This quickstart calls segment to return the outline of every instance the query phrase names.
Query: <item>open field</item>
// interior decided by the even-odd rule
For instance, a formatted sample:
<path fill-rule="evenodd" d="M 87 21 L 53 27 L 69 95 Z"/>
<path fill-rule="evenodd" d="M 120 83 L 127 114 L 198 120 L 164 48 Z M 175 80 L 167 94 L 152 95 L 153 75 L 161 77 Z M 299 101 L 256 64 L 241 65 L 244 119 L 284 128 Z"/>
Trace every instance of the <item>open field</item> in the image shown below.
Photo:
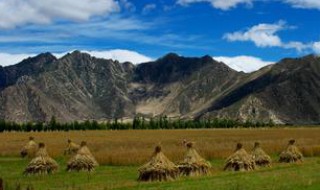
<path fill-rule="evenodd" d="M 93 190 L 100 189 L 224 189 L 320 189 L 320 128 L 277 128 L 273 129 L 231 129 L 199 130 L 167 130 L 145 131 L 97 131 L 22 133 L 1 133 L 0 155 L 0 177 L 4 178 L 5 182 L 9 189 L 15 189 L 16 184 L 21 184 L 25 188 L 29 183 L 35 190 L 50 189 L 89 189 Z M 196 147 L 203 156 L 211 161 L 213 166 L 212 174 L 208 177 L 196 178 L 183 178 L 173 182 L 159 183 L 138 183 L 136 180 L 138 176 L 137 170 L 138 166 L 149 158 L 155 145 L 161 143 L 165 154 L 175 162 L 182 159 L 184 151 L 182 144 L 183 139 L 196 142 Z M 281 150 L 285 148 L 288 140 L 293 138 L 297 140 L 297 144 L 307 158 L 303 164 L 281 164 L 275 163 L 272 168 L 260 169 L 254 172 L 242 173 L 222 172 L 224 160 L 234 149 L 236 142 L 242 142 L 247 150 L 251 149 L 255 141 L 260 141 L 264 149 L 276 160 Z M 29 136 L 34 136 L 38 142 L 45 142 L 49 153 L 58 160 L 60 167 L 59 172 L 50 176 L 23 176 L 22 171 L 29 160 L 19 158 L 19 152 Z M 89 175 L 85 173 L 68 173 L 64 171 L 67 158 L 62 155 L 68 138 L 78 142 L 85 140 L 101 165 L 95 172 Z"/>
<path fill-rule="evenodd" d="M 196 147 L 203 156 L 210 160 L 226 158 L 234 149 L 237 142 L 242 142 L 247 150 L 252 149 L 254 141 L 260 141 L 265 151 L 272 155 L 277 155 L 286 147 L 288 139 L 297 139 L 297 145 L 306 156 L 320 156 L 320 128 L 312 128 L 286 129 L 283 128 L 279 129 L 225 129 L 203 130 L 155 130 L 141 131 L 137 130 L 125 131 L 87 131 L 65 132 L 46 132 L 24 133 L 0 133 L 0 156 L 19 156 L 19 152 L 21 148 L 28 140 L 28 136 L 34 136 L 37 142 L 45 142 L 49 153 L 55 158 L 61 156 L 66 146 L 68 137 L 78 143 L 84 140 L 88 142 L 88 146 L 96 157 L 99 163 L 110 165 L 136 165 L 145 162 L 150 156 L 155 146 L 160 142 L 163 147 L 163 151 L 168 157 L 174 161 L 182 159 L 185 150 L 182 144 L 183 139 L 196 142 Z"/>
<path fill-rule="evenodd" d="M 256 171 L 246 173 L 222 172 L 223 160 L 213 160 L 212 163 L 214 168 L 211 175 L 206 177 L 186 178 L 181 178 L 175 181 L 159 183 L 139 183 L 136 181 L 137 177 L 137 166 L 108 166 L 104 165 L 99 167 L 95 172 L 89 175 L 85 173 L 68 173 L 63 170 L 64 160 L 58 160 L 62 167 L 59 172 L 50 176 L 25 176 L 21 175 L 21 171 L 27 163 L 27 161 L 14 158 L 0 158 L 0 176 L 3 176 L 8 190 L 17 190 L 17 184 L 21 184 L 21 190 L 25 190 L 28 185 L 35 190 L 91 190 L 124 189 L 150 189 L 155 190 L 159 189 L 184 190 L 214 189 L 225 190 L 291 190 L 300 190 L 305 189 L 316 190 L 320 189 L 320 158 L 309 158 L 302 164 L 275 164 L 272 168 L 260 169 Z"/>

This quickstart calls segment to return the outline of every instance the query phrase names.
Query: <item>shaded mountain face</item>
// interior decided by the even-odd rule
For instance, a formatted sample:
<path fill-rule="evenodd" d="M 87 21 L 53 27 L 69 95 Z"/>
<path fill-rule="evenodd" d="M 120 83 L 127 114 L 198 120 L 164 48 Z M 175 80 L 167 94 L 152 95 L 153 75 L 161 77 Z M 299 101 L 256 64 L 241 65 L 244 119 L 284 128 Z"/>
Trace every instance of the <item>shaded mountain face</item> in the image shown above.
<path fill-rule="evenodd" d="M 207 56 L 200 58 L 189 58 L 181 57 L 174 53 L 170 53 L 154 62 L 152 62 L 141 64 L 135 69 L 135 81 L 138 82 L 164 84 L 172 83 L 178 81 L 184 80 L 189 77 L 193 74 L 209 64 L 219 64 L 213 61 L 211 57 Z"/>
<path fill-rule="evenodd" d="M 243 119 L 261 120 L 265 121 L 268 119 L 272 119 L 278 123 L 299 124 L 320 124 L 320 93 L 318 89 L 320 89 L 320 58 L 315 56 L 310 55 L 299 59 L 285 59 L 276 64 L 272 67 L 262 69 L 255 80 L 250 80 L 243 85 L 238 87 L 228 94 L 216 101 L 206 110 L 199 117 L 206 115 L 212 117 L 217 116 L 223 117 L 226 116 Z"/>
<path fill-rule="evenodd" d="M 8 120 L 21 122 L 30 121 L 48 121 L 53 115 L 61 122 L 90 119 L 103 120 L 114 118 L 131 118 L 138 113 L 149 117 L 163 114 L 173 117 L 195 118 L 218 117 L 225 117 L 243 120 L 273 121 L 279 123 L 308 124 L 320 123 L 320 62 L 319 58 L 312 55 L 297 59 L 285 59 L 274 65 L 266 67 L 256 72 L 248 74 L 234 71 L 224 64 L 216 61 L 208 56 L 197 58 L 182 57 L 172 53 L 152 62 L 136 65 L 109 60 L 95 58 L 87 54 L 76 51 L 58 59 L 48 53 L 42 54 L 36 57 L 27 59 L 16 65 L 8 67 L 0 67 L 0 118 Z"/>

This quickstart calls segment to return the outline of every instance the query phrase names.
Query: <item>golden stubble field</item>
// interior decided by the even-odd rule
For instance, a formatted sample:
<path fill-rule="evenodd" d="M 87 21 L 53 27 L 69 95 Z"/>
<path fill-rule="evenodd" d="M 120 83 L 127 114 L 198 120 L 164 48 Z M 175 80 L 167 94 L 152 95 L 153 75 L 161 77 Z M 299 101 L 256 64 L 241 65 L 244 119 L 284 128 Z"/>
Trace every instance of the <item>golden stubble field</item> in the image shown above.
<path fill-rule="evenodd" d="M 138 130 L 116 131 L 83 131 L 61 132 L 42 132 L 20 133 L 15 132 L 5 133 L 0 133 L 0 156 L 19 156 L 20 150 L 27 141 L 29 136 L 34 136 L 36 141 L 46 143 L 49 154 L 56 158 L 63 156 L 63 152 L 66 147 L 68 137 L 79 144 L 83 140 L 88 142 L 88 146 L 96 157 L 100 164 L 117 165 L 137 165 L 142 163 L 149 159 L 155 146 L 160 143 L 163 147 L 163 151 L 168 157 L 174 161 L 182 160 L 185 149 L 181 144 L 184 139 L 195 142 L 195 146 L 201 155 L 210 160 L 219 159 L 223 159 L 233 152 L 236 142 L 242 142 L 247 151 L 251 150 L 255 141 L 259 141 L 266 152 L 273 156 L 278 155 L 286 146 L 289 139 L 297 139 L 297 145 L 301 150 L 305 156 L 320 156 L 320 128 L 274 128 L 272 129 L 214 129 L 206 130 L 202 129 L 196 130 Z"/>

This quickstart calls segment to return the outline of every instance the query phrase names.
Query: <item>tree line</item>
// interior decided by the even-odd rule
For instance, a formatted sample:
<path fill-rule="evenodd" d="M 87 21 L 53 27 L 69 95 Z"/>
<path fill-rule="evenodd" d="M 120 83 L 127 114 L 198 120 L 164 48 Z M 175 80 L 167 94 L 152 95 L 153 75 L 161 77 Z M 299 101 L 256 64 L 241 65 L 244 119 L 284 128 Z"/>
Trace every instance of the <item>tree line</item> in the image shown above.
<path fill-rule="evenodd" d="M 145 118 L 141 116 L 134 117 L 132 122 L 124 122 L 118 119 L 114 119 L 106 122 L 98 122 L 94 120 L 88 120 L 81 122 L 76 121 L 67 123 L 61 123 L 57 122 L 56 118 L 53 116 L 49 122 L 29 122 L 23 123 L 9 122 L 4 120 L 0 120 L 0 132 L 9 131 L 22 131 L 26 132 L 35 131 L 58 131 L 81 130 L 126 130 L 169 129 L 198 129 L 205 128 L 203 129 L 218 128 L 249 128 L 270 127 L 274 127 L 275 125 L 273 121 L 265 122 L 254 121 L 248 120 L 244 122 L 241 121 L 223 118 L 205 119 L 194 120 L 176 119 L 171 119 L 166 116 L 162 116 L 153 118 Z"/>

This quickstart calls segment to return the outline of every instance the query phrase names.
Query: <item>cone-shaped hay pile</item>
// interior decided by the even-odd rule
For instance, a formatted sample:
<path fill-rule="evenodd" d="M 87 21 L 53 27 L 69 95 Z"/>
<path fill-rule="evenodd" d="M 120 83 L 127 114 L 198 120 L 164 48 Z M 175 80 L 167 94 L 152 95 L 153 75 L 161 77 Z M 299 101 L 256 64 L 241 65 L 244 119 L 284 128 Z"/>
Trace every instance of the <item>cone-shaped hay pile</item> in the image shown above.
<path fill-rule="evenodd" d="M 271 164 L 271 157 L 265 153 L 265 151 L 260 147 L 260 143 L 258 142 L 257 141 L 254 145 L 254 147 L 252 151 L 251 155 L 257 166 L 270 166 Z"/>
<path fill-rule="evenodd" d="M 224 166 L 224 170 L 239 171 L 247 171 L 254 170 L 255 168 L 255 163 L 251 156 L 246 152 L 241 143 L 238 143 L 236 149 L 236 150 L 231 156 L 227 158 L 225 168 Z"/>
<path fill-rule="evenodd" d="M 166 157 L 161 151 L 161 146 L 157 146 L 153 155 L 150 161 L 141 167 L 139 169 L 139 176 L 138 181 L 164 181 L 171 180 L 175 179 L 178 175 L 179 174 L 179 170 L 177 166 Z"/>
<path fill-rule="evenodd" d="M 48 174 L 52 173 L 58 169 L 58 165 L 56 161 L 51 158 L 48 154 L 44 143 L 39 143 L 39 149 L 37 153 L 36 152 L 36 157 L 31 160 L 24 172 L 26 174 Z"/>
<path fill-rule="evenodd" d="M 93 171 L 95 167 L 99 165 L 95 158 L 94 157 L 91 153 L 88 147 L 87 148 L 87 143 L 83 141 L 81 144 L 80 148 L 75 156 L 68 161 L 67 167 L 67 171 L 82 171 L 80 170 L 89 171 Z"/>
<path fill-rule="evenodd" d="M 34 137 L 29 137 L 29 141 L 22 149 L 20 153 L 21 157 L 25 157 L 28 156 L 30 158 L 36 157 L 35 156 L 38 149 L 38 144 L 34 141 Z"/>
<path fill-rule="evenodd" d="M 211 164 L 208 162 L 198 154 L 198 153 L 193 147 L 193 143 L 191 142 L 187 143 L 186 144 L 187 148 L 187 152 L 183 161 L 178 165 L 180 173 L 180 175 L 190 176 L 194 176 L 205 175 L 209 173 L 209 169 L 211 168 Z"/>
<path fill-rule="evenodd" d="M 67 147 L 64 152 L 65 155 L 73 155 L 77 153 L 80 148 L 80 145 L 77 144 L 73 142 L 69 139 L 68 138 L 68 143 Z"/>
<path fill-rule="evenodd" d="M 286 149 L 280 155 L 279 163 L 280 162 L 284 162 L 288 163 L 295 162 L 302 162 L 303 156 L 301 152 L 299 151 L 298 147 L 295 146 L 295 140 L 290 140 Z"/>

